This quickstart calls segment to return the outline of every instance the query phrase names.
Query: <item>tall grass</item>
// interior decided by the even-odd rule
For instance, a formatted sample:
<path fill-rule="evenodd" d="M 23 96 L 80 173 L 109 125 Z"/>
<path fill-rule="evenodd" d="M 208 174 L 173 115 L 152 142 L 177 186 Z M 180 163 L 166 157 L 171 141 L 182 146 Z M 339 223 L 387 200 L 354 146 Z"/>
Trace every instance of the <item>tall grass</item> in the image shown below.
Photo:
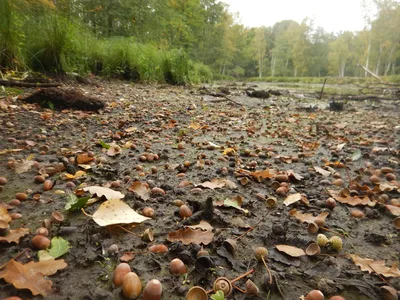
<path fill-rule="evenodd" d="M 60 74 L 67 72 L 77 72 L 84 75 L 90 73 L 103 76 L 124 78 L 128 80 L 144 82 L 165 82 L 178 85 L 194 82 L 212 81 L 212 74 L 209 68 L 204 65 L 190 61 L 185 51 L 178 49 L 162 49 L 154 44 L 143 44 L 136 42 L 133 38 L 121 37 L 114 37 L 106 39 L 98 39 L 87 29 L 59 15 L 53 5 L 43 4 L 44 2 L 32 2 L 30 7 L 19 8 L 9 0 L 0 0 L 0 68 L 7 69 L 15 69 L 17 65 L 36 71 Z"/>

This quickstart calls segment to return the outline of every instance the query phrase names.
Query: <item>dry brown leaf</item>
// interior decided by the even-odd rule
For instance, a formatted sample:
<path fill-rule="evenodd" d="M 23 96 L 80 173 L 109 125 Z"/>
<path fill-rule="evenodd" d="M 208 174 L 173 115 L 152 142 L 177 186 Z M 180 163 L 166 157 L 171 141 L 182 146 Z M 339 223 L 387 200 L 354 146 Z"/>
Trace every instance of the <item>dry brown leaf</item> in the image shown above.
<path fill-rule="evenodd" d="M 126 252 L 120 257 L 120 261 L 124 262 L 128 262 L 134 259 L 135 257 L 134 253 L 132 252 Z"/>
<path fill-rule="evenodd" d="M 385 261 L 381 260 L 382 261 L 374 261 L 373 259 L 363 258 L 360 257 L 356 255 L 351 254 L 349 255 L 355 264 L 360 267 L 362 271 L 367 271 L 370 273 L 374 272 L 378 274 L 382 275 L 386 277 L 400 277 L 400 270 L 398 269 L 397 264 L 393 264 L 390 268 L 385 266 Z"/>
<path fill-rule="evenodd" d="M 395 191 L 400 192 L 400 183 L 396 181 L 392 181 L 390 182 L 386 182 L 380 183 L 379 188 L 379 190 L 383 192 L 397 190 Z"/>
<path fill-rule="evenodd" d="M 311 223 L 318 219 L 318 220 L 325 221 L 326 218 L 329 214 L 329 212 L 322 212 L 317 216 L 313 216 L 312 214 L 308 213 L 302 213 L 296 210 L 297 209 L 293 209 L 289 211 L 289 213 L 292 217 L 293 216 L 303 223 L 305 222 L 307 223 Z"/>
<path fill-rule="evenodd" d="M 99 197 L 105 196 L 104 197 L 107 199 L 121 199 L 125 197 L 125 195 L 119 192 L 108 188 L 97 186 L 91 186 L 89 187 L 84 187 L 83 190 L 86 191 L 87 191 L 93 195 L 95 194 Z"/>
<path fill-rule="evenodd" d="M 278 245 L 274 246 L 280 251 L 283 252 L 292 257 L 298 257 L 306 255 L 306 253 L 301 249 L 293 246 L 287 245 Z"/>
<path fill-rule="evenodd" d="M 12 221 L 12 218 L 9 216 L 7 207 L 6 207 L 4 203 L 0 203 L 0 220 L 2 220 L 8 223 Z"/>
<path fill-rule="evenodd" d="M 302 198 L 301 194 L 300 193 L 296 193 L 294 194 L 288 195 L 286 199 L 285 199 L 283 203 L 287 206 L 291 205 L 292 204 L 301 200 Z"/>
<path fill-rule="evenodd" d="M 30 230 L 29 228 L 19 228 L 19 229 L 12 230 L 14 229 L 9 230 L 9 232 L 7 236 L 0 236 L 0 242 L 4 242 L 11 243 L 13 242 L 18 244 L 21 237 L 22 237 L 28 234 Z"/>
<path fill-rule="evenodd" d="M 93 157 L 89 157 L 88 153 L 80 153 L 76 155 L 76 163 L 79 164 L 85 164 L 93 160 L 95 158 Z"/>
<path fill-rule="evenodd" d="M 20 161 L 15 161 L 13 164 L 13 168 L 17 174 L 19 174 L 24 173 L 29 171 L 35 163 L 35 161 L 29 160 L 18 160 Z"/>
<path fill-rule="evenodd" d="M 225 187 L 226 186 L 231 189 L 232 189 L 236 188 L 236 184 L 229 180 L 217 178 L 215 178 L 210 181 L 207 181 L 203 183 L 195 185 L 197 187 L 209 188 L 213 190 L 219 188 Z"/>
<path fill-rule="evenodd" d="M 396 216 L 400 216 L 400 207 L 399 207 L 392 205 L 385 205 L 387 209 L 391 212 L 392 215 Z"/>
<path fill-rule="evenodd" d="M 190 123 L 189 126 L 189 128 L 191 128 L 195 130 L 197 130 L 201 128 L 202 126 L 198 123 Z"/>
<path fill-rule="evenodd" d="M 67 179 L 65 180 L 72 179 L 76 179 L 82 177 L 86 175 L 86 172 L 85 172 L 81 170 L 78 171 L 74 174 L 65 173 L 63 179 Z"/>
<path fill-rule="evenodd" d="M 143 183 L 138 181 L 136 181 L 132 183 L 132 185 L 127 189 L 130 191 L 134 192 L 139 196 L 145 201 L 149 199 L 150 197 L 150 189 L 147 183 Z"/>
<path fill-rule="evenodd" d="M 257 181 L 261 182 L 263 178 L 264 179 L 269 179 L 274 177 L 277 173 L 277 171 L 273 169 L 265 169 L 267 170 L 257 171 L 251 173 L 249 174 L 257 180 Z"/>
<path fill-rule="evenodd" d="M 201 220 L 199 224 L 190 226 L 186 226 L 193 229 L 201 229 L 207 231 L 212 231 L 213 229 L 213 227 L 207 222 L 203 220 Z"/>
<path fill-rule="evenodd" d="M 2 278 L 7 282 L 13 284 L 15 288 L 20 289 L 29 289 L 33 295 L 39 295 L 45 296 L 50 293 L 51 293 L 52 281 L 44 279 L 44 275 L 45 276 L 51 275 L 55 273 L 60 269 L 64 269 L 68 265 L 62 260 L 48 260 L 37 263 L 33 262 L 23 265 L 18 262 L 14 260 L 10 260 L 6 266 L 4 270 L 0 271 L 0 278 Z"/>
<path fill-rule="evenodd" d="M 328 190 L 328 191 L 333 198 L 337 201 L 344 204 L 348 204 L 352 206 L 361 205 L 367 205 L 371 207 L 375 206 L 376 202 L 377 201 L 371 201 L 368 196 L 363 196 L 365 197 L 361 198 L 357 196 L 353 196 L 347 195 L 348 196 L 340 195 L 340 192 L 332 190 Z"/>
<path fill-rule="evenodd" d="M 121 147 L 114 143 L 113 143 L 109 145 L 110 147 L 107 151 L 107 155 L 110 156 L 115 156 L 121 153 L 122 151 Z"/>
<path fill-rule="evenodd" d="M 304 180 L 304 177 L 297 173 L 292 170 L 288 170 L 287 173 L 288 176 L 290 176 L 288 177 L 292 179 L 293 178 L 297 180 L 298 181 L 302 180 L 303 178 Z"/>
<path fill-rule="evenodd" d="M 102 203 L 98 209 L 93 215 L 93 219 L 98 225 L 103 226 L 108 226 L 110 225 L 121 224 L 140 223 L 146 220 L 151 219 L 141 215 L 137 213 L 127 204 L 120 199 L 112 199 L 106 201 Z"/>
<path fill-rule="evenodd" d="M 314 166 L 315 171 L 320 174 L 324 176 L 325 177 L 327 177 L 331 175 L 331 172 L 323 169 L 317 166 Z"/>
<path fill-rule="evenodd" d="M 188 245 L 192 243 L 195 244 L 202 244 L 207 245 L 213 241 L 214 234 L 210 231 L 204 231 L 200 229 L 184 228 L 186 229 L 180 229 L 174 232 L 170 232 L 168 235 L 168 241 L 172 242 L 177 241 L 181 241 L 183 244 Z"/>

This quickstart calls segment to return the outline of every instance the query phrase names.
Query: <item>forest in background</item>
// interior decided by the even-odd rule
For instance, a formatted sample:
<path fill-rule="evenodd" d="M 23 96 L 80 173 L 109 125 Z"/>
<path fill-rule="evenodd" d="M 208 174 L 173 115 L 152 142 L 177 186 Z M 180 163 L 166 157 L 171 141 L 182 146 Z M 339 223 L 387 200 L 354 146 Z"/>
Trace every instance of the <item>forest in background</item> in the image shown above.
<path fill-rule="evenodd" d="M 342 77 L 347 76 L 362 77 L 368 75 L 356 64 L 361 64 L 380 76 L 400 75 L 400 2 L 391 0 L 371 0 L 370 4 L 376 6 L 377 12 L 373 18 L 367 17 L 368 6 L 365 1 L 365 27 L 363 31 L 332 33 L 314 27 L 311 20 L 306 19 L 300 24 L 291 20 L 280 21 L 271 27 L 247 28 L 238 22 L 238 17 L 230 13 L 225 3 L 215 0 L 121 0 L 115 1 L 95 0 L 0 0 L 0 66 L 2 70 L 31 70 L 57 73 L 66 72 L 90 73 L 106 76 L 116 76 L 139 81 L 163 81 L 175 84 L 233 77 L 238 78 L 261 77 L 316 77 L 329 76 Z"/>

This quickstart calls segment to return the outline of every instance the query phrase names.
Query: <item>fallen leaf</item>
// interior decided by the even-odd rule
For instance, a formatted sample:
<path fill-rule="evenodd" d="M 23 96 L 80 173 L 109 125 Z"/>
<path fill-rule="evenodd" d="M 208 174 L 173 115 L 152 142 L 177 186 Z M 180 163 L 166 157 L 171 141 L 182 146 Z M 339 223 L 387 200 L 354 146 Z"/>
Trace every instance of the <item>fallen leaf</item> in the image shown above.
<path fill-rule="evenodd" d="M 12 230 L 14 229 L 9 230 L 9 232 L 7 236 L 0 236 L 0 242 L 4 242 L 11 243 L 13 242 L 18 244 L 21 237 L 22 237 L 28 234 L 30 230 L 29 228 L 19 228 L 19 229 Z"/>
<path fill-rule="evenodd" d="M 204 231 L 200 229 L 184 228 L 186 229 L 180 229 L 174 232 L 172 232 L 168 233 L 168 237 L 167 240 L 171 242 L 177 241 L 181 241 L 183 244 L 188 245 L 192 243 L 195 244 L 202 244 L 207 245 L 213 241 L 214 234 L 210 231 L 208 230 Z"/>
<path fill-rule="evenodd" d="M 120 199 L 112 199 L 102 203 L 98 209 L 93 215 L 93 219 L 98 225 L 103 226 L 108 226 L 110 225 L 121 224 L 140 223 L 149 219 L 137 213 L 127 204 Z"/>
<path fill-rule="evenodd" d="M 64 208 L 69 211 L 76 211 L 81 209 L 85 207 L 91 197 L 90 196 L 84 197 L 80 197 L 80 198 L 75 195 L 71 193 L 67 194 L 68 197 L 67 202 Z"/>
<path fill-rule="evenodd" d="M 55 259 L 38 262 L 31 262 L 24 265 L 11 259 L 7 264 L 4 270 L 0 271 L 0 278 L 4 279 L 7 283 L 13 284 L 16 289 L 29 289 L 33 295 L 39 295 L 45 296 L 50 293 L 51 293 L 52 281 L 45 279 L 44 276 L 49 276 L 55 274 L 59 269 L 64 269 L 68 265 L 62 260 L 53 260 Z"/>
<path fill-rule="evenodd" d="M 123 262 L 128 262 L 134 259 L 135 257 L 134 253 L 132 252 L 126 252 L 120 257 L 120 261 Z"/>
<path fill-rule="evenodd" d="M 135 132 L 137 129 L 137 127 L 130 127 L 123 130 L 128 133 Z"/>
<path fill-rule="evenodd" d="M 241 208 L 243 201 L 244 200 L 242 196 L 235 196 L 237 197 L 229 198 L 228 198 L 224 200 L 219 200 L 215 201 L 214 205 L 216 206 L 231 207 L 239 210 L 247 214 L 249 213 L 248 210 Z"/>
<path fill-rule="evenodd" d="M 315 222 L 316 219 L 323 221 L 325 221 L 326 218 L 329 214 L 329 212 L 322 212 L 317 216 L 313 216 L 312 214 L 308 213 L 302 213 L 296 210 L 297 209 L 293 209 L 289 211 L 289 213 L 290 215 L 295 217 L 296 218 L 301 222 L 304 223 L 304 222 L 309 223 Z"/>
<path fill-rule="evenodd" d="M 385 261 L 381 260 L 382 261 L 375 261 L 372 259 L 366 258 L 362 258 L 356 255 L 350 254 L 349 256 L 353 261 L 356 265 L 360 267 L 362 271 L 369 271 L 367 272 L 372 273 L 374 272 L 378 274 L 382 275 L 386 277 L 400 277 L 400 271 L 397 266 L 397 264 L 393 264 L 390 268 L 385 266 Z"/>
<path fill-rule="evenodd" d="M 283 203 L 287 206 L 291 205 L 292 204 L 301 200 L 302 198 L 301 194 L 300 193 L 296 193 L 294 194 L 288 195 L 284 201 Z"/>
<path fill-rule="evenodd" d="M 0 203 L 0 220 L 2 220 L 8 223 L 12 221 L 12 218 L 9 216 L 7 207 L 4 205 L 6 204 Z"/>
<path fill-rule="evenodd" d="M 247 229 L 251 228 L 251 226 L 250 225 L 245 223 L 240 217 L 235 217 L 233 218 L 232 219 L 231 224 L 235 226 L 236 227 Z"/>
<path fill-rule="evenodd" d="M 356 149 L 352 155 L 352 161 L 357 161 L 362 157 L 362 153 L 360 149 L 357 149 L 357 151 Z"/>
<path fill-rule="evenodd" d="M 66 254 L 71 247 L 68 241 L 67 241 L 61 237 L 53 237 L 51 240 L 51 244 L 50 249 L 47 250 L 52 257 L 55 258 L 61 257 L 62 255 Z"/>
<path fill-rule="evenodd" d="M 132 183 L 132 185 L 127 189 L 130 191 L 134 192 L 139 196 L 145 201 L 149 199 L 150 197 L 150 193 L 151 191 L 147 183 L 143 183 L 138 181 L 136 181 Z"/>
<path fill-rule="evenodd" d="M 343 148 L 346 144 L 347 143 L 343 143 L 338 145 L 337 144 L 336 150 L 338 150 L 339 151 L 343 149 Z"/>
<path fill-rule="evenodd" d="M 355 196 L 345 195 L 347 196 L 342 195 L 341 196 L 339 191 L 328 190 L 328 191 L 333 198 L 337 201 L 344 204 L 348 204 L 352 206 L 361 205 L 367 205 L 371 207 L 375 206 L 376 202 L 377 201 L 371 201 L 368 196 L 361 197 Z"/>
<path fill-rule="evenodd" d="M 74 174 L 65 173 L 63 176 L 64 178 L 62 179 L 76 179 L 81 177 L 86 176 L 86 172 L 85 172 L 81 170 L 78 171 Z"/>
<path fill-rule="evenodd" d="M 237 188 L 236 187 L 236 183 L 235 185 L 232 181 L 225 179 L 215 178 L 210 181 L 207 181 L 203 183 L 199 184 L 195 184 L 196 188 L 197 187 L 209 188 L 213 190 L 219 188 L 225 187 L 226 186 L 231 189 Z"/>
<path fill-rule="evenodd" d="M 392 191 L 396 191 L 400 193 L 400 183 L 396 181 L 393 181 L 389 182 L 384 182 L 379 184 L 379 190 L 383 192 Z"/>
<path fill-rule="evenodd" d="M 24 173 L 29 171 L 35 163 L 35 161 L 29 160 L 18 160 L 13 162 L 13 168 L 17 174 L 19 174 Z"/>
<path fill-rule="evenodd" d="M 400 216 L 400 207 L 399 207 L 392 205 L 385 205 L 387 209 L 391 212 L 392 215 L 396 216 Z"/>
<path fill-rule="evenodd" d="M 228 156 L 236 154 L 236 150 L 233 148 L 227 148 L 223 151 L 223 155 L 228 155 Z"/>
<path fill-rule="evenodd" d="M 300 257 L 306 255 L 306 253 L 301 249 L 293 246 L 287 245 L 278 245 L 274 246 L 280 251 L 283 252 L 292 257 Z"/>
<path fill-rule="evenodd" d="M 76 155 L 76 163 L 79 164 L 85 164 L 92 161 L 95 158 L 93 157 L 89 157 L 88 153 L 80 153 Z"/>
<path fill-rule="evenodd" d="M 114 143 L 113 143 L 109 145 L 109 149 L 107 151 L 107 155 L 110 156 L 114 156 L 119 155 L 122 151 L 121 147 Z"/>
<path fill-rule="evenodd" d="M 186 226 L 193 229 L 197 229 L 199 228 L 203 230 L 210 231 L 214 230 L 213 229 L 213 227 L 207 222 L 203 220 L 201 220 L 199 224 L 196 225 Z"/>
<path fill-rule="evenodd" d="M 327 177 L 331 175 L 331 172 L 323 169 L 317 166 L 314 166 L 315 171 L 320 174 L 324 176 L 325 177 Z"/>
<path fill-rule="evenodd" d="M 263 180 L 261 179 L 269 179 L 274 177 L 277 173 L 277 171 L 272 169 L 265 169 L 267 170 L 257 171 L 250 173 L 251 176 L 255 179 L 260 182 Z"/>
<path fill-rule="evenodd" d="M 202 126 L 198 123 L 190 123 L 189 126 L 189 128 L 191 128 L 195 130 L 197 130 L 201 128 Z"/>
<path fill-rule="evenodd" d="M 98 186 L 92 186 L 88 187 L 84 187 L 83 190 L 86 191 L 87 191 L 93 195 L 95 194 L 99 197 L 105 196 L 104 197 L 107 199 L 121 199 L 125 197 L 125 195 L 117 191 L 115 191 L 111 189 Z"/>

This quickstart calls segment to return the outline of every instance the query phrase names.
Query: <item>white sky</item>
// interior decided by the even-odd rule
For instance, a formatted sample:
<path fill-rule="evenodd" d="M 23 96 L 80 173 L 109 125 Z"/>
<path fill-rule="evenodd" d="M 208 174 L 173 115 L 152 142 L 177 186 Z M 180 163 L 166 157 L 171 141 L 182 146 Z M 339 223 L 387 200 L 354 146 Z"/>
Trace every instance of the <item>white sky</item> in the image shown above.
<path fill-rule="evenodd" d="M 320 26 L 329 32 L 336 32 L 348 30 L 353 31 L 362 30 L 364 26 L 363 14 L 361 6 L 362 0 L 222 0 L 220 1 L 229 4 L 231 13 L 239 12 L 240 16 L 240 23 L 247 27 L 270 26 L 274 25 L 276 22 L 289 19 L 296 21 L 300 23 L 304 18 L 308 17 L 314 20 L 314 27 Z"/>

